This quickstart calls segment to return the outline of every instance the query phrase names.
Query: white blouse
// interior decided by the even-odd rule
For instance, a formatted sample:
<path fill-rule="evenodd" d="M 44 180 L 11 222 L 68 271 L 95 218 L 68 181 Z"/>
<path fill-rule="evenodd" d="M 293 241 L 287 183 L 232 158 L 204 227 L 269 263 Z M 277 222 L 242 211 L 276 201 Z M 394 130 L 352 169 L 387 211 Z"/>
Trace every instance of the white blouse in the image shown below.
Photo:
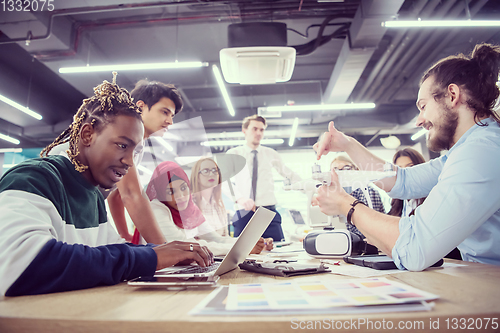
<path fill-rule="evenodd" d="M 228 229 L 228 217 L 225 208 L 221 207 L 215 203 L 212 196 L 208 202 L 205 198 L 201 197 L 201 201 L 199 206 L 202 213 L 205 218 L 207 223 L 213 228 L 215 232 L 222 236 L 229 236 Z"/>
<path fill-rule="evenodd" d="M 215 231 L 211 225 L 205 221 L 198 227 L 191 229 L 182 229 L 175 225 L 169 207 L 162 203 L 156 199 L 150 202 L 152 209 L 159 226 L 167 241 L 167 242 L 176 241 L 183 241 L 196 242 L 203 246 L 207 246 L 214 255 L 226 255 L 236 241 L 236 238 L 224 237 L 215 232 Z"/>

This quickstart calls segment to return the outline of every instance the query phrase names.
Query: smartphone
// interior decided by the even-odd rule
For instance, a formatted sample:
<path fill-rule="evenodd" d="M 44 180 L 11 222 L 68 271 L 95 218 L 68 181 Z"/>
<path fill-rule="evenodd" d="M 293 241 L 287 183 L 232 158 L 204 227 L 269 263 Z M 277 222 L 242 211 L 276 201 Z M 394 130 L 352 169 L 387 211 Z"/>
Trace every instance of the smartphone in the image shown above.
<path fill-rule="evenodd" d="M 222 262 L 225 257 L 225 255 L 220 255 L 218 256 L 214 256 L 214 261 L 217 262 Z"/>
<path fill-rule="evenodd" d="M 215 287 L 220 276 L 196 277 L 184 277 L 152 276 L 148 276 L 146 277 L 139 277 L 132 280 L 128 281 L 128 286 L 139 287 L 152 287 L 172 289 L 179 290 L 190 288 L 211 287 Z"/>
<path fill-rule="evenodd" d="M 358 256 L 348 256 L 344 257 L 344 261 L 348 263 L 355 264 L 355 265 L 367 267 L 379 270 L 398 269 L 394 262 L 391 258 L 385 255 L 360 255 Z M 443 259 L 441 259 L 430 267 L 440 267 L 443 263 Z"/>

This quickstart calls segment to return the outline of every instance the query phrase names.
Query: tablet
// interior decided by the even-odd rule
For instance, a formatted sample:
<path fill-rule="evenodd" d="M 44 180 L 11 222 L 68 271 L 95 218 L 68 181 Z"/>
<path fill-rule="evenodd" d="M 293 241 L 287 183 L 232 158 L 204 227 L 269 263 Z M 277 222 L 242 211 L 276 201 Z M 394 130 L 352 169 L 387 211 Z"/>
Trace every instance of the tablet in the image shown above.
<path fill-rule="evenodd" d="M 348 256 L 344 257 L 344 261 L 348 263 L 355 264 L 355 265 L 367 267 L 379 270 L 398 269 L 394 262 L 391 258 L 385 255 L 360 255 L 358 256 Z M 443 263 L 443 259 L 441 259 L 430 267 L 440 267 Z"/>
<path fill-rule="evenodd" d="M 195 277 L 184 278 L 180 277 L 158 276 L 149 276 L 145 277 L 139 277 L 135 279 L 128 281 L 128 286 L 139 287 L 148 287 L 178 290 L 208 287 L 213 287 L 217 286 L 217 281 L 219 280 L 219 276 Z"/>

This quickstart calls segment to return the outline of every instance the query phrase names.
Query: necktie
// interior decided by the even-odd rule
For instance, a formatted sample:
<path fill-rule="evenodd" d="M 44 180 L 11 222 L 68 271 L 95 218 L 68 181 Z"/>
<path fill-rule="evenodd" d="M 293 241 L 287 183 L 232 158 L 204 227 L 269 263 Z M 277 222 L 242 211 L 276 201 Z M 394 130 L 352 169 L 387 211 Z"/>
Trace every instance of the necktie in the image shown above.
<path fill-rule="evenodd" d="M 251 193 L 250 195 L 251 199 L 255 201 L 256 195 L 257 180 L 258 170 L 258 165 L 257 152 L 256 150 L 252 150 L 253 155 L 254 153 L 253 161 L 252 180 L 252 186 Z"/>

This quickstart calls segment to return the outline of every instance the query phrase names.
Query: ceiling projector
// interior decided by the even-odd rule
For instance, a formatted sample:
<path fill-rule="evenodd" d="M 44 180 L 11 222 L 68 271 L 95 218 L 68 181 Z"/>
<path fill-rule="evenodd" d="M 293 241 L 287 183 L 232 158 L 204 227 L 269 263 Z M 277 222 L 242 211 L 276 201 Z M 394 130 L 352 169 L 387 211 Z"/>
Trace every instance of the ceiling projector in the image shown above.
<path fill-rule="evenodd" d="M 292 75 L 295 63 L 296 52 L 295 48 L 287 46 L 287 35 L 286 24 L 277 22 L 254 22 L 250 23 L 240 23 L 228 25 L 228 48 L 220 50 L 220 59 L 221 67 L 224 78 L 228 83 L 251 84 L 270 84 L 289 81 Z"/>

